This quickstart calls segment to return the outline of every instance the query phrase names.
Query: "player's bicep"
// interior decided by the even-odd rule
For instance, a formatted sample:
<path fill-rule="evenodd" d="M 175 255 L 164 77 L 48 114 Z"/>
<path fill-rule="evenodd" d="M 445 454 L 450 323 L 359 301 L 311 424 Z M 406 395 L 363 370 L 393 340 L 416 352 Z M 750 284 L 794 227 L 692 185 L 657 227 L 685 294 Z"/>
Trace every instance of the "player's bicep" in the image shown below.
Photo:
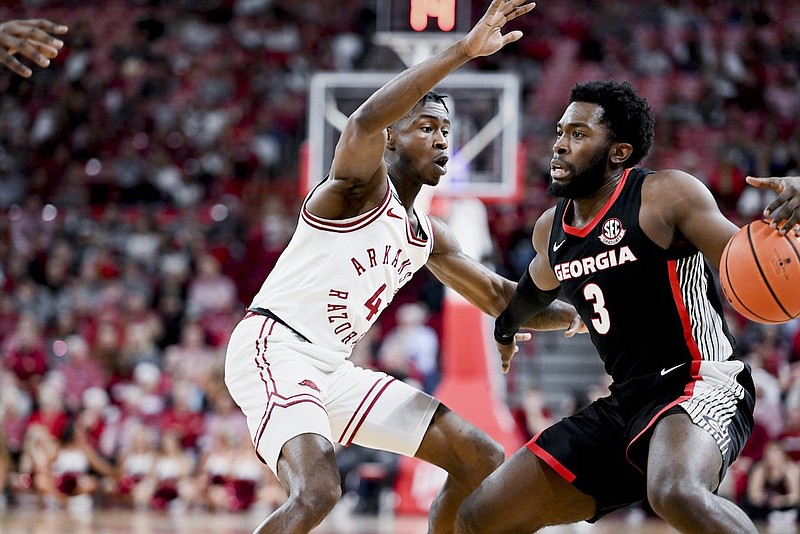
<path fill-rule="evenodd" d="M 464 253 L 455 236 L 443 222 L 432 216 L 431 221 L 434 232 L 434 249 L 426 264 L 429 270 L 444 284 L 456 291 L 474 305 L 489 315 L 496 316 L 503 309 L 514 290 L 514 286 L 512 282 L 499 275 L 475 259 Z"/>
<path fill-rule="evenodd" d="M 347 120 L 335 149 L 331 170 L 331 178 L 335 180 L 356 181 L 366 182 L 372 179 L 383 163 L 384 151 L 386 144 L 386 129 L 375 129 L 362 123 L 356 113 Z"/>

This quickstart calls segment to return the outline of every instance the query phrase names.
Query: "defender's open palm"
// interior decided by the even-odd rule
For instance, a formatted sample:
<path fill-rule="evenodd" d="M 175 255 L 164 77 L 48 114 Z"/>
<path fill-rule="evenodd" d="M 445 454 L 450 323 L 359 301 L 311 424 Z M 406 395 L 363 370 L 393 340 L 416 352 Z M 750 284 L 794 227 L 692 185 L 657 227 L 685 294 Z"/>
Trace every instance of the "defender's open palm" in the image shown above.
<path fill-rule="evenodd" d="M 52 36 L 67 33 L 67 27 L 44 19 L 31 19 L 29 20 L 13 20 L 0 24 L 0 63 L 21 76 L 30 78 L 32 70 L 20 62 L 14 55 L 18 53 L 30 59 L 42 67 L 47 67 L 52 59 L 56 57 L 63 46 L 63 41 Z"/>
<path fill-rule="evenodd" d="M 502 28 L 506 23 L 530 11 L 535 7 L 536 3 L 525 3 L 529 0 L 493 0 L 486 12 L 464 39 L 465 52 L 471 57 L 488 56 L 498 51 L 504 46 L 521 38 L 523 34 L 518 29 L 503 35 Z"/>

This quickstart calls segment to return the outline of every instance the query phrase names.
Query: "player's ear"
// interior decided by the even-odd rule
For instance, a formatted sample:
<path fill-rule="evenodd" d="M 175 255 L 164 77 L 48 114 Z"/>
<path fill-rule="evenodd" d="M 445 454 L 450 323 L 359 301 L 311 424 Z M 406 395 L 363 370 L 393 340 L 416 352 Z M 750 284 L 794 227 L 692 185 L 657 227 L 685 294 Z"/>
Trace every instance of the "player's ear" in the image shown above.
<path fill-rule="evenodd" d="M 394 151 L 396 147 L 395 144 L 395 137 L 392 126 L 386 129 L 387 138 L 386 139 L 386 148 L 392 151 Z"/>
<path fill-rule="evenodd" d="M 610 150 L 610 158 L 613 164 L 619 164 L 623 163 L 631 156 L 633 149 L 632 145 L 628 143 L 614 143 Z"/>

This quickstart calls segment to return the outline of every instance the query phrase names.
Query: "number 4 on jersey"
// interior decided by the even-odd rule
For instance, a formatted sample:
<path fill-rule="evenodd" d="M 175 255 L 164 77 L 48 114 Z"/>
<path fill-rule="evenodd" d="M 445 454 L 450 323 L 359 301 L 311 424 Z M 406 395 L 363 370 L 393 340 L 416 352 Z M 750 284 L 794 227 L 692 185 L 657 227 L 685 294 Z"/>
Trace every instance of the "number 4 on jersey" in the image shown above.
<path fill-rule="evenodd" d="M 369 311 L 369 313 L 366 318 L 368 320 L 380 312 L 380 307 L 382 303 L 381 295 L 387 287 L 384 282 L 378 289 L 364 304 Z"/>

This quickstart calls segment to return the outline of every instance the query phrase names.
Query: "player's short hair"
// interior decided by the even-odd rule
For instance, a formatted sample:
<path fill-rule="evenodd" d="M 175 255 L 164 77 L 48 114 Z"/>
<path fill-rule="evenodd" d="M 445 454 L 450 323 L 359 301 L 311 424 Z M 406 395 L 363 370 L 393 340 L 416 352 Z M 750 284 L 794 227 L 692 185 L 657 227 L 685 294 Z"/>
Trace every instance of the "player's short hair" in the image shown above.
<path fill-rule="evenodd" d="M 433 91 L 429 91 L 419 100 L 418 105 L 425 105 L 427 102 L 432 101 L 439 103 L 444 106 L 445 110 L 449 113 L 449 109 L 446 104 L 445 100 L 448 96 Z"/>
<path fill-rule="evenodd" d="M 642 161 L 647 155 L 651 149 L 654 137 L 654 118 L 649 105 L 645 98 L 641 97 L 629 82 L 606 81 L 591 81 L 577 84 L 571 89 L 569 102 L 584 102 L 598 104 L 603 110 L 602 123 L 608 127 L 611 132 L 613 141 L 628 143 L 633 147 L 631 157 L 626 160 L 625 167 L 631 167 Z"/>
<path fill-rule="evenodd" d="M 429 102 L 435 102 L 441 104 L 449 115 L 450 111 L 445 102 L 447 96 L 433 91 L 429 91 L 421 97 L 419 101 L 397 122 L 403 121 L 411 117 L 415 109 L 419 106 L 423 106 Z"/>

